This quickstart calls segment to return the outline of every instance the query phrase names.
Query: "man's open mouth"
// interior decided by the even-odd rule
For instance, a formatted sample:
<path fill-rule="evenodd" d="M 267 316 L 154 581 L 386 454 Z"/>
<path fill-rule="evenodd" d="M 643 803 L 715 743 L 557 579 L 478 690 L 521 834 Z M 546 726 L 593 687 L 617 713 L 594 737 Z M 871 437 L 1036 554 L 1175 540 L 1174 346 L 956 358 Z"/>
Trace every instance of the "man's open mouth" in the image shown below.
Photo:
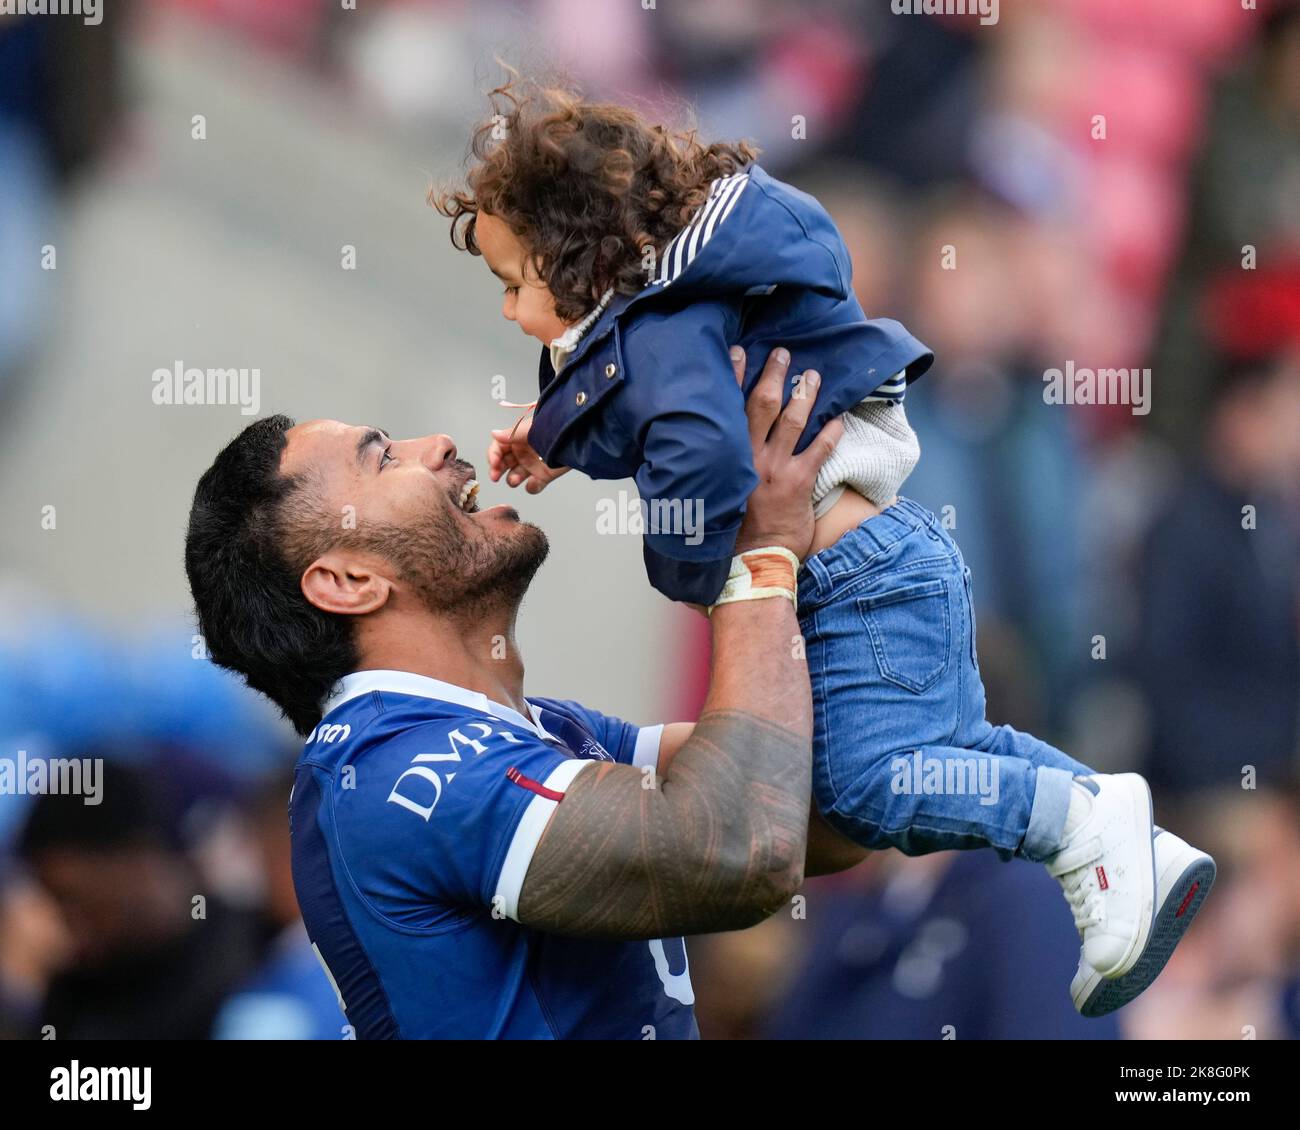
<path fill-rule="evenodd" d="M 467 513 L 474 513 L 478 511 L 477 498 L 479 485 L 476 479 L 470 476 L 462 485 L 455 497 L 456 504 L 461 511 Z"/>

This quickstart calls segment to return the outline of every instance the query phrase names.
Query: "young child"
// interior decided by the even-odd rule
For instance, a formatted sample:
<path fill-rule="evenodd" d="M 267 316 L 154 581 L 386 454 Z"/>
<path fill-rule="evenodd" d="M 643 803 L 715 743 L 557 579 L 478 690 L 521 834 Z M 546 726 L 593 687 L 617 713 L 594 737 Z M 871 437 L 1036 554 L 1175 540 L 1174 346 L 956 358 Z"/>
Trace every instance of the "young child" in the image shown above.
<path fill-rule="evenodd" d="M 956 545 L 934 515 L 897 493 L 920 455 L 903 407 L 905 388 L 931 365 L 932 353 L 895 321 L 867 318 L 852 292 L 849 255 L 832 221 L 817 201 L 765 173 L 748 143 L 703 145 L 693 133 L 675 134 L 622 106 L 592 103 L 561 90 L 520 90 L 513 80 L 491 92 L 496 114 L 474 134 L 466 188 L 430 197 L 452 224 L 453 243 L 482 258 L 506 288 L 502 315 L 541 342 L 540 393 L 531 419 L 492 434 L 490 476 L 535 492 L 572 467 L 600 480 L 635 476 L 647 524 L 643 552 L 650 582 L 669 598 L 706 606 L 747 594 L 728 577 L 749 575 L 732 550 L 755 479 L 744 404 L 771 349 L 785 347 L 791 367 L 821 374 L 801 449 L 836 415 L 845 432 L 816 480 L 814 549 L 799 571 L 796 602 L 815 703 L 814 790 L 824 821 L 859 846 L 915 854 L 980 847 L 1042 863 L 1063 887 L 1083 943 L 1071 995 L 1084 1015 L 1102 1015 L 1133 999 L 1158 975 L 1209 891 L 1216 870 L 1212 858 L 1153 824 L 1150 790 L 1137 774 L 1102 775 L 1026 733 L 988 723 L 976 652 L 970 574 Z M 739 385 L 730 349 L 743 347 L 746 367 Z"/>

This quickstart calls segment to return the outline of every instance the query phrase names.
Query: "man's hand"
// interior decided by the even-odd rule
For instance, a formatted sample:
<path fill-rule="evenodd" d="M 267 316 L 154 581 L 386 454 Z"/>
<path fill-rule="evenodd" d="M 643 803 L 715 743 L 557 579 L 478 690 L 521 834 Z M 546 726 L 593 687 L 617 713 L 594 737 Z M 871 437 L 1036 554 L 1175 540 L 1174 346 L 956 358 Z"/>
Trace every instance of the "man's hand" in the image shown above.
<path fill-rule="evenodd" d="M 806 425 L 820 385 L 820 375 L 810 370 L 802 377 L 784 411 L 780 408 L 790 359 L 788 352 L 779 347 L 770 353 L 760 378 L 746 403 L 754 465 L 759 480 L 749 499 L 735 547 L 735 553 L 775 545 L 790 549 L 801 561 L 806 557 L 815 533 L 811 493 L 818 471 L 844 431 L 838 417 L 827 423 L 814 441 L 798 457 L 791 454 Z M 734 346 L 730 353 L 737 382 L 743 385 L 747 357 L 742 347 Z M 703 605 L 690 604 L 701 615 L 709 614 Z"/>
<path fill-rule="evenodd" d="M 783 391 L 790 360 L 787 350 L 778 348 L 770 354 L 760 377 L 746 404 L 755 469 L 760 479 L 749 500 L 734 552 L 773 545 L 784 546 L 803 560 L 812 544 L 814 525 L 811 493 L 818 471 L 844 431 L 838 417 L 827 423 L 814 441 L 798 457 L 791 454 L 806 425 L 820 385 L 820 375 L 811 369 L 803 374 L 786 407 L 782 410 Z M 746 358 L 742 348 L 734 347 L 731 354 L 737 382 L 743 382 Z"/>
<path fill-rule="evenodd" d="M 548 466 L 528 442 L 531 418 L 522 419 L 513 429 L 494 429 L 491 433 L 492 438 L 487 454 L 490 478 L 495 483 L 505 474 L 507 483 L 511 488 L 524 484 L 527 493 L 538 494 L 551 482 L 567 472 L 569 468 Z"/>

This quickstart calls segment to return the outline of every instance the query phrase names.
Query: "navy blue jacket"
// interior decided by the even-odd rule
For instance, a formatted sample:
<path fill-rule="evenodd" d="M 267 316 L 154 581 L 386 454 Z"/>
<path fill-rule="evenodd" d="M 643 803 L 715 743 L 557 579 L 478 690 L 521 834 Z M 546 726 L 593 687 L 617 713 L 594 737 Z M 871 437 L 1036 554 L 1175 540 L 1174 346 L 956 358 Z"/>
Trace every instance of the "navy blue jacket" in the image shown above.
<path fill-rule="evenodd" d="M 549 465 L 573 467 L 596 479 L 636 478 L 646 525 L 644 558 L 652 585 L 672 599 L 710 605 L 724 584 L 748 498 L 756 482 L 743 402 L 755 385 L 769 351 L 779 345 L 791 351 L 791 376 L 811 368 L 823 375 L 817 403 L 798 446 L 802 450 L 828 421 L 875 392 L 900 400 L 905 385 L 929 368 L 934 355 L 894 320 L 868 320 L 852 291 L 850 256 L 830 217 L 817 201 L 754 166 L 715 183 L 710 198 L 663 252 L 655 281 L 634 295 L 616 295 L 556 374 L 547 348 L 541 352 L 540 394 L 528 440 Z M 702 529 L 651 529 L 652 515 L 675 512 L 702 514 Z M 734 377 L 728 349 L 737 343 L 746 349 L 747 370 L 742 392 Z"/>

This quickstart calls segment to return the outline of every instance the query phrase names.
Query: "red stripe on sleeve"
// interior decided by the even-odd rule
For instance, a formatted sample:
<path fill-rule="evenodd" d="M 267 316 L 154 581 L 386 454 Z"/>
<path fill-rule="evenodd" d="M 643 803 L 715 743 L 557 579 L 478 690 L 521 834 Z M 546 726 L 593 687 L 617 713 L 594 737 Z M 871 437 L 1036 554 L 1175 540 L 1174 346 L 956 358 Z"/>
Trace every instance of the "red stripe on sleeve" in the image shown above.
<path fill-rule="evenodd" d="M 548 788 L 539 782 L 522 774 L 516 767 L 509 767 L 506 772 L 507 779 L 538 795 L 554 801 L 561 801 L 565 794 Z"/>

